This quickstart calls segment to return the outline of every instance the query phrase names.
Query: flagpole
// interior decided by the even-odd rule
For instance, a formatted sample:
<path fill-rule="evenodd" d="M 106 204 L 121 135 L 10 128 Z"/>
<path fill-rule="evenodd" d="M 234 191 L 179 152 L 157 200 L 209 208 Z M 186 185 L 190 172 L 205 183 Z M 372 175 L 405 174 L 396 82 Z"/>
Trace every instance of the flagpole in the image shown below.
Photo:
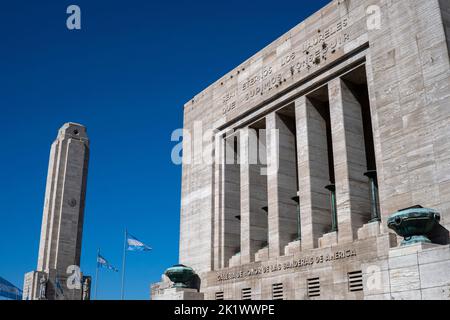
<path fill-rule="evenodd" d="M 94 299 L 97 300 L 97 296 L 98 280 L 99 267 L 98 258 L 100 253 L 100 249 L 99 248 L 97 252 L 96 263 L 96 268 L 95 285 L 95 290 Z"/>
<path fill-rule="evenodd" d="M 127 234 L 127 229 L 125 229 L 124 242 L 123 254 L 122 269 L 122 275 L 121 292 L 121 300 L 124 300 L 124 290 L 125 272 L 126 256 L 126 252 Z"/>

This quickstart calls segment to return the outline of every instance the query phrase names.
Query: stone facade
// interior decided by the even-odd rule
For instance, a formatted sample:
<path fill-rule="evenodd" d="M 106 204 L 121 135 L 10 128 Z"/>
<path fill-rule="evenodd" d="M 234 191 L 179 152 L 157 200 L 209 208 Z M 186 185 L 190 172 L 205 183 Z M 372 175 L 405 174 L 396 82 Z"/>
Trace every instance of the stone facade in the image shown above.
<path fill-rule="evenodd" d="M 184 128 L 192 134 L 193 143 L 184 139 L 184 155 L 191 158 L 183 164 L 180 242 L 180 262 L 195 269 L 201 279 L 201 290 L 207 299 L 241 299 L 249 296 L 253 299 L 449 299 L 449 294 L 450 159 L 450 4 L 444 0 L 335 0 L 227 74 L 188 102 L 184 108 Z M 386 220 L 393 212 L 415 205 L 437 209 L 442 215 L 440 228 L 430 235 L 434 245 L 423 244 L 399 248 L 399 238 L 387 229 Z M 373 193 L 366 174 L 376 171 L 377 192 Z M 262 152 L 252 161 L 251 142 L 253 138 Z M 239 163 L 229 164 L 228 158 L 240 159 Z M 204 159 L 212 154 L 215 161 L 209 162 Z M 256 138 L 247 130 L 257 130 Z M 164 288 L 161 282 L 153 288 Z M 334 201 L 329 198 L 333 189 Z"/>
<path fill-rule="evenodd" d="M 165 289 L 164 294 L 159 295 L 157 294 L 154 295 L 153 300 L 204 300 L 204 294 L 199 292 L 195 289 L 173 288 L 169 288 Z"/>
<path fill-rule="evenodd" d="M 74 300 L 81 300 L 83 289 L 72 289 L 67 287 L 67 279 L 75 270 L 68 271 L 69 266 L 80 266 L 82 235 L 86 190 L 89 153 L 89 141 L 85 126 L 73 123 L 66 123 L 59 131 L 58 136 L 51 148 L 43 215 L 37 270 L 26 274 L 24 284 L 24 299 L 30 300 L 43 299 L 53 300 L 57 299 Z"/>

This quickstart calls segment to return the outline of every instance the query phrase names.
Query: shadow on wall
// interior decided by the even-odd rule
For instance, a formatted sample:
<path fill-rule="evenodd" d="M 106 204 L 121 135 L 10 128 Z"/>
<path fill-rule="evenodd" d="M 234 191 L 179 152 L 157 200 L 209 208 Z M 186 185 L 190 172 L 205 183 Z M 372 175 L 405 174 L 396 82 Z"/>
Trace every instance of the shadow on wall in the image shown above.
<path fill-rule="evenodd" d="M 433 229 L 428 236 L 432 243 L 443 245 L 445 245 L 450 244 L 450 233 L 446 228 L 439 224 L 437 224 Z"/>
<path fill-rule="evenodd" d="M 199 293 L 200 291 L 201 285 L 201 281 L 200 277 L 196 274 L 195 275 L 191 281 L 188 285 L 189 288 L 196 289 Z"/>

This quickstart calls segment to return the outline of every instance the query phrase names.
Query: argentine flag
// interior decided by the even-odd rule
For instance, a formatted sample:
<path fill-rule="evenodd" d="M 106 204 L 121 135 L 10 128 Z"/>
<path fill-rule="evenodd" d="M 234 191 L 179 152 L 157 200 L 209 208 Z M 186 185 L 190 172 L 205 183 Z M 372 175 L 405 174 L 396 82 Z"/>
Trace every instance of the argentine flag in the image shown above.
<path fill-rule="evenodd" d="M 103 267 L 104 267 L 115 272 L 118 272 L 118 270 L 107 261 L 104 257 L 99 254 L 97 256 L 97 260 L 98 266 Z"/>
<path fill-rule="evenodd" d="M 152 248 L 148 246 L 133 236 L 129 234 L 127 234 L 127 250 L 130 251 L 148 251 L 152 250 Z"/>

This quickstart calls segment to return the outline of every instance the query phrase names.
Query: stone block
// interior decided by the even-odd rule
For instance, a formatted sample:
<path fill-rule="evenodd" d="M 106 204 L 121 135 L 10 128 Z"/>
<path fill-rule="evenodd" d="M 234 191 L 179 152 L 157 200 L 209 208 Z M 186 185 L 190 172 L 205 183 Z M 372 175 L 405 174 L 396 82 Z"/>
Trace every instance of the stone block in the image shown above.
<path fill-rule="evenodd" d="M 422 298 L 421 291 L 419 290 L 407 290 L 409 291 L 396 292 L 392 292 L 391 294 L 392 300 L 421 300 Z"/>
<path fill-rule="evenodd" d="M 410 255 L 397 256 L 393 257 L 389 257 L 389 268 L 392 269 L 402 268 L 406 267 L 417 266 L 418 264 L 418 259 L 417 254 L 408 254 Z"/>
<path fill-rule="evenodd" d="M 445 261 L 424 264 L 419 266 L 421 286 L 424 289 L 433 287 L 450 286 L 450 279 L 444 276 L 450 274 L 450 259 Z"/>
<path fill-rule="evenodd" d="M 407 267 L 390 270 L 389 273 L 391 289 L 391 293 L 404 292 L 410 292 L 416 290 L 420 290 L 420 276 L 418 266 Z"/>
<path fill-rule="evenodd" d="M 450 260 L 450 245 L 445 245 L 447 246 L 441 246 L 433 248 L 432 248 L 418 252 L 418 261 L 420 265 Z"/>
<path fill-rule="evenodd" d="M 442 287 L 437 287 L 425 289 L 422 289 L 422 299 L 425 300 L 450 300 L 450 286 L 440 286 Z"/>
<path fill-rule="evenodd" d="M 377 221 L 378 222 L 374 222 L 366 224 L 358 230 L 357 235 L 358 233 L 358 239 L 362 240 L 378 236 L 381 232 L 380 228 L 381 224 L 381 223 Z"/>
<path fill-rule="evenodd" d="M 270 248 L 266 247 L 261 249 L 255 254 L 255 262 L 263 261 L 267 261 L 269 258 L 269 249 Z"/>
<path fill-rule="evenodd" d="M 336 232 L 332 232 L 322 236 L 318 241 L 319 245 L 319 248 L 324 248 L 328 247 L 335 246 L 338 244 L 338 233 Z"/>
<path fill-rule="evenodd" d="M 195 289 L 177 288 L 170 288 L 164 290 L 163 293 L 157 294 L 151 298 L 153 299 L 151 300 L 204 300 L 204 293 L 199 292 Z"/>
<path fill-rule="evenodd" d="M 236 254 L 234 255 L 233 255 L 229 261 L 229 267 L 233 267 L 240 266 L 241 264 L 241 256 L 240 254 Z"/>
<path fill-rule="evenodd" d="M 298 240 L 290 243 L 286 246 L 284 251 L 286 256 L 295 255 L 295 254 L 299 254 L 301 250 L 301 242 L 302 241 Z"/>

